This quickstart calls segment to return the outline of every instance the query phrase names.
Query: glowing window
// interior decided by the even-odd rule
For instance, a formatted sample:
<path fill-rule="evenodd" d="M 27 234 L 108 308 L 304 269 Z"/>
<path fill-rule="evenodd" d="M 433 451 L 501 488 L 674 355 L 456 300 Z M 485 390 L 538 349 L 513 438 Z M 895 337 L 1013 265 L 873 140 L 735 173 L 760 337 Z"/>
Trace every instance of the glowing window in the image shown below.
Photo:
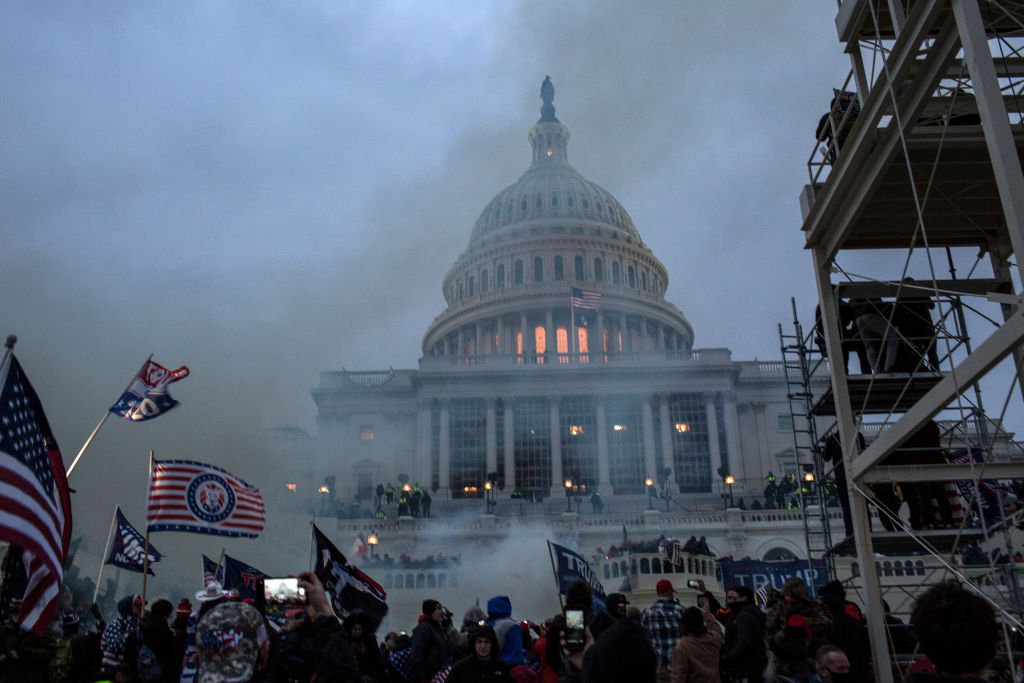
<path fill-rule="evenodd" d="M 558 354 L 565 354 L 569 352 L 568 345 L 568 335 L 565 328 L 559 327 L 556 331 L 556 346 Z"/>
<path fill-rule="evenodd" d="M 542 326 L 537 326 L 534 331 L 536 353 L 541 354 L 546 353 L 546 329 Z"/>
<path fill-rule="evenodd" d="M 584 430 L 583 426 L 579 425 L 569 425 L 569 434 L 572 436 L 578 436 L 583 434 Z"/>
<path fill-rule="evenodd" d="M 685 423 L 681 422 L 677 422 L 675 425 L 675 430 L 679 433 L 684 433 L 689 431 L 689 425 Z"/>
<path fill-rule="evenodd" d="M 621 432 L 626 431 L 626 427 L 623 425 L 619 424 L 615 424 L 614 426 L 613 424 L 613 430 L 617 432 Z"/>
<path fill-rule="evenodd" d="M 372 425 L 362 425 L 360 428 L 360 440 L 365 441 L 370 441 L 374 440 L 374 429 Z"/>
<path fill-rule="evenodd" d="M 515 333 L 515 337 L 516 353 L 520 356 L 523 352 L 523 339 L 521 330 Z"/>
<path fill-rule="evenodd" d="M 577 327 L 577 348 L 579 352 L 584 354 L 589 352 L 588 343 L 588 328 L 582 327 Z"/>

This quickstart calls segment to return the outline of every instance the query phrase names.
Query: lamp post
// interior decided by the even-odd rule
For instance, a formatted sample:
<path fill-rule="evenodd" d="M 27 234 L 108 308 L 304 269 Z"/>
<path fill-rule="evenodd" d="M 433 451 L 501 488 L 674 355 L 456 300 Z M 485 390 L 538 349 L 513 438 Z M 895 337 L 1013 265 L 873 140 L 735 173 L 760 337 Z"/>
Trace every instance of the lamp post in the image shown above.
<path fill-rule="evenodd" d="M 484 485 L 485 492 L 486 512 L 488 514 L 493 514 L 494 506 L 494 487 L 490 481 L 486 481 Z"/>
<path fill-rule="evenodd" d="M 728 493 L 728 497 L 729 503 L 728 507 L 734 507 L 733 496 L 733 492 L 732 487 L 735 482 L 734 478 L 731 474 L 725 476 L 724 481 Z"/>
<path fill-rule="evenodd" d="M 564 483 L 566 490 L 567 512 L 571 512 L 571 499 L 570 497 L 573 484 L 570 479 L 566 479 Z"/>
<path fill-rule="evenodd" d="M 367 544 L 369 545 L 371 558 L 375 553 L 375 548 L 379 541 L 378 537 L 375 533 L 371 532 L 367 539 Z"/>
<path fill-rule="evenodd" d="M 653 497 L 653 490 L 654 482 L 650 477 L 645 480 L 647 494 L 648 498 L 648 510 L 654 510 Z"/>

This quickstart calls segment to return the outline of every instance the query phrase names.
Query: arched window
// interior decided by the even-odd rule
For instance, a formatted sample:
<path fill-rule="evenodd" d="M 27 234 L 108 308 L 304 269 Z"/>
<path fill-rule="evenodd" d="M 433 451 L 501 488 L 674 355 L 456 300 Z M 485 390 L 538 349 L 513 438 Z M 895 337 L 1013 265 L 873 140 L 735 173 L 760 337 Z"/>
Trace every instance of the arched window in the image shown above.
<path fill-rule="evenodd" d="M 554 279 L 557 281 L 562 281 L 564 277 L 563 259 L 561 255 L 556 255 L 554 258 Z"/>
<path fill-rule="evenodd" d="M 642 558 L 640 561 L 640 574 L 650 574 L 650 561 L 646 558 Z"/>
<path fill-rule="evenodd" d="M 523 284 L 524 275 L 523 272 L 523 262 L 517 259 L 514 264 L 514 284 L 518 285 Z"/>
<path fill-rule="evenodd" d="M 402 589 L 404 586 L 404 578 L 402 574 L 397 574 L 394 578 L 394 587 L 397 589 Z"/>
<path fill-rule="evenodd" d="M 407 573 L 405 579 L 405 586 L 408 590 L 414 588 L 415 584 L 415 579 L 413 573 Z"/>
<path fill-rule="evenodd" d="M 609 565 L 605 564 L 603 567 L 603 578 L 607 580 L 611 578 L 611 574 L 610 570 Z"/>
<path fill-rule="evenodd" d="M 652 573 L 662 573 L 661 560 L 658 558 L 653 558 L 651 562 L 651 567 Z"/>
<path fill-rule="evenodd" d="M 617 563 L 612 565 L 612 575 L 614 578 L 618 578 L 620 574 L 619 571 L 619 567 Z"/>
<path fill-rule="evenodd" d="M 390 573 L 385 575 L 383 587 L 386 589 L 389 589 L 393 587 L 393 577 Z"/>
<path fill-rule="evenodd" d="M 474 277 L 471 275 L 468 279 L 468 294 L 471 298 L 474 294 Z"/>
<path fill-rule="evenodd" d="M 487 293 L 489 284 L 488 272 L 487 270 L 483 270 L 481 274 L 481 279 L 480 288 L 481 294 Z"/>
<path fill-rule="evenodd" d="M 497 273 L 496 277 L 497 281 L 496 285 L 499 289 L 504 287 L 505 283 L 505 271 L 504 264 L 499 264 L 497 267 Z"/>
<path fill-rule="evenodd" d="M 603 264 L 601 258 L 594 258 L 594 277 L 595 281 L 603 281 Z"/>
<path fill-rule="evenodd" d="M 763 561 L 788 561 L 795 560 L 796 556 L 792 552 L 785 548 L 781 547 L 776 547 L 769 550 L 763 557 Z"/>
<path fill-rule="evenodd" d="M 636 284 L 635 279 L 635 274 L 633 266 L 628 266 L 628 284 L 630 288 L 635 288 Z"/>
<path fill-rule="evenodd" d="M 584 280 L 584 267 L 583 260 L 582 256 L 577 255 L 574 260 L 575 279 L 578 281 Z"/>
<path fill-rule="evenodd" d="M 526 198 L 521 199 L 521 210 L 522 212 L 526 212 L 528 208 L 528 203 Z"/>
<path fill-rule="evenodd" d="M 543 281 L 543 262 L 542 258 L 538 256 L 534 258 L 533 267 L 533 281 L 538 283 Z"/>
<path fill-rule="evenodd" d="M 646 270 L 642 273 L 641 278 L 642 290 L 647 292 L 648 286 L 648 278 Z"/>
<path fill-rule="evenodd" d="M 567 206 L 570 208 L 574 208 L 575 201 L 574 200 L 574 196 L 570 195 L 567 198 Z"/>
<path fill-rule="evenodd" d="M 427 575 L 427 588 L 436 588 L 436 576 L 432 573 Z"/>
<path fill-rule="evenodd" d="M 612 261 L 612 280 L 614 285 L 618 285 L 621 284 L 621 276 L 619 263 L 616 261 Z"/>
<path fill-rule="evenodd" d="M 687 572 L 692 574 L 694 571 L 693 561 L 692 557 L 687 557 Z"/>
<path fill-rule="evenodd" d="M 557 195 L 552 195 L 551 200 L 551 207 L 553 208 L 557 208 L 558 204 L 558 199 Z"/>
<path fill-rule="evenodd" d="M 535 200 L 535 208 L 537 209 L 541 209 L 542 207 L 542 198 L 538 195 Z"/>
<path fill-rule="evenodd" d="M 663 564 L 663 573 L 673 573 L 674 568 L 671 562 L 666 559 Z"/>
<path fill-rule="evenodd" d="M 457 289 L 458 293 L 458 300 L 461 300 L 463 297 L 463 286 L 461 282 L 460 282 Z"/>
<path fill-rule="evenodd" d="M 438 575 L 438 582 L 437 584 L 438 588 L 445 588 L 447 584 L 447 576 L 444 572 Z"/>

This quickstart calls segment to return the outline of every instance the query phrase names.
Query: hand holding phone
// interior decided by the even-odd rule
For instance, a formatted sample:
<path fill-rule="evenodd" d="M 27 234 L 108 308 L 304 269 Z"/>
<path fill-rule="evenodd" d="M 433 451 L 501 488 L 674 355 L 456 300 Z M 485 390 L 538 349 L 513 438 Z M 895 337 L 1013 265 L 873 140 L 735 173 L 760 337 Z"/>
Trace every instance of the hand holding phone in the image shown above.
<path fill-rule="evenodd" d="M 566 649 L 573 652 L 579 651 L 583 649 L 585 642 L 585 635 L 584 610 L 566 609 L 564 613 L 565 623 L 565 637 Z"/>
<path fill-rule="evenodd" d="M 294 577 L 287 578 L 268 578 L 264 579 L 264 596 L 266 603 L 287 604 L 305 604 L 307 599 L 306 589 L 298 585 L 298 579 Z"/>

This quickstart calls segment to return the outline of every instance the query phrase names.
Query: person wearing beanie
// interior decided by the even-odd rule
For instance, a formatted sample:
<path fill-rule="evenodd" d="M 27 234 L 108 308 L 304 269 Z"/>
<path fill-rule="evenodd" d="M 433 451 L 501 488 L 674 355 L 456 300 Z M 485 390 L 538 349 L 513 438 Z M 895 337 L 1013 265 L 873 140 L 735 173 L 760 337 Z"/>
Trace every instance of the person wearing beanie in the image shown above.
<path fill-rule="evenodd" d="M 455 651 L 452 639 L 458 633 L 451 624 L 449 613 L 439 601 L 432 599 L 425 599 L 422 604 L 423 618 L 413 631 L 410 663 L 413 681 L 430 680 L 441 670 L 451 662 Z"/>
<path fill-rule="evenodd" d="M 720 655 L 720 666 L 725 678 L 731 681 L 747 680 L 751 683 L 760 683 L 767 660 L 765 641 L 765 630 L 766 616 L 755 604 L 754 592 L 748 587 L 737 585 L 729 588 L 726 594 L 726 600 L 729 610 L 729 618 L 725 627 L 724 641 Z"/>
<path fill-rule="evenodd" d="M 447 679 L 448 683 L 473 683 L 495 681 L 512 681 L 510 665 L 498 656 L 499 644 L 494 629 L 487 625 L 476 624 L 468 631 L 468 639 L 471 652 L 453 666 Z"/>

